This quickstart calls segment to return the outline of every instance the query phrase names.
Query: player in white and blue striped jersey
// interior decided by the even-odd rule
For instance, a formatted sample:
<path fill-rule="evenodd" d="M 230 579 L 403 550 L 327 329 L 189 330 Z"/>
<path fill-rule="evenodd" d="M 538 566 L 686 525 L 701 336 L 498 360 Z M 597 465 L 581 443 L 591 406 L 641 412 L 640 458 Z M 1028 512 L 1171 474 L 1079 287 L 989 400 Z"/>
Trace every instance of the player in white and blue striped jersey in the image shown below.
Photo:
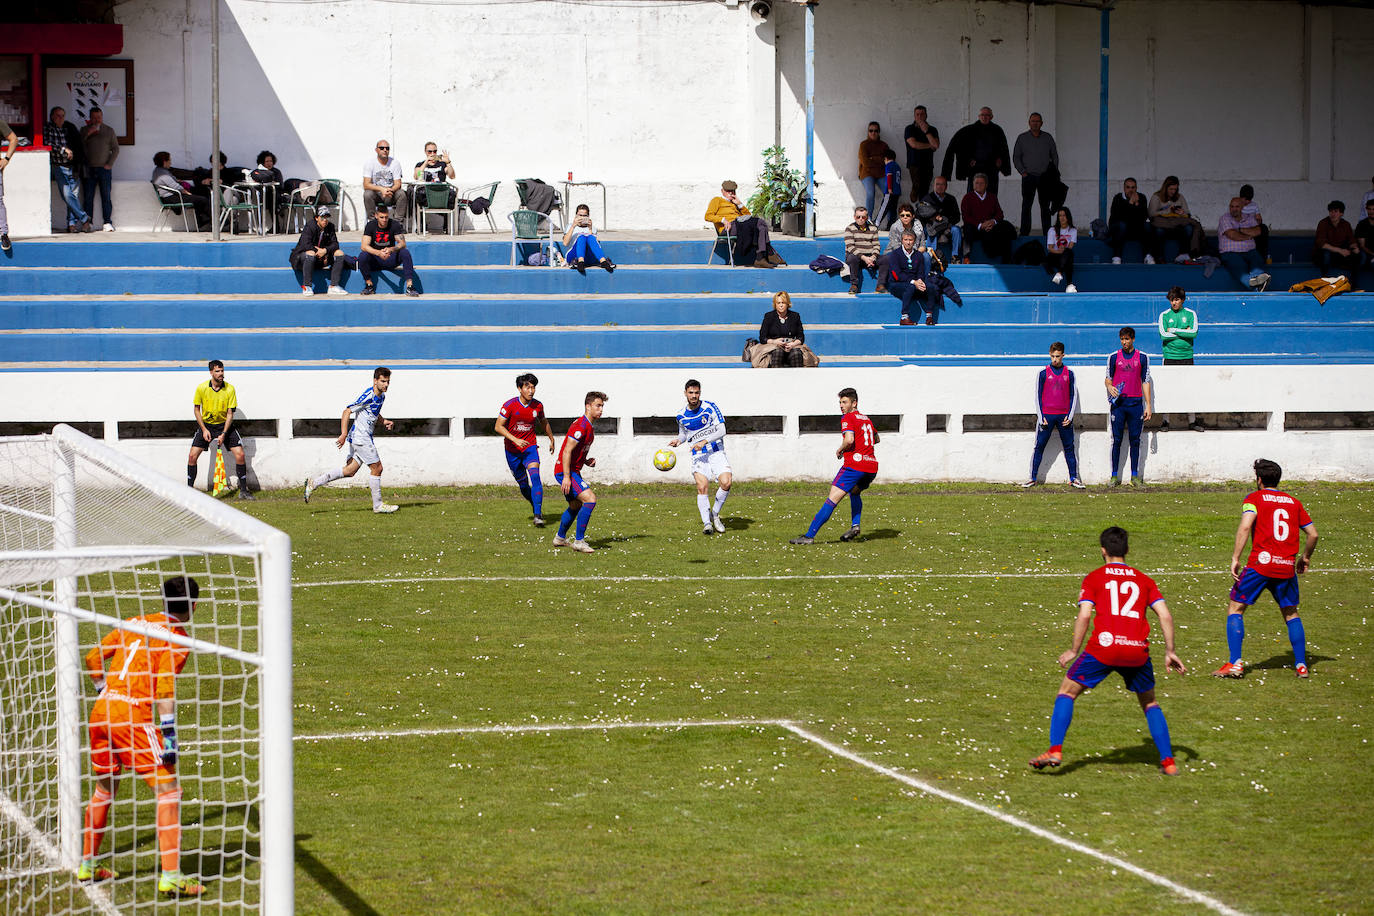
<path fill-rule="evenodd" d="M 387 431 L 393 428 L 393 421 L 382 416 L 381 411 L 389 386 L 391 371 L 388 367 L 378 367 L 374 372 L 373 383 L 343 410 L 341 417 L 341 433 L 335 441 L 336 447 L 342 449 L 347 442 L 348 448 L 346 462 L 341 468 L 325 472 L 305 482 L 304 498 L 307 503 L 314 490 L 335 480 L 354 476 L 363 464 L 368 464 L 371 473 L 369 479 L 374 513 L 394 513 L 399 507 L 382 502 L 380 482 L 383 466 L 373 439 L 375 427 L 379 421 Z"/>
<path fill-rule="evenodd" d="M 710 535 L 713 531 L 723 533 L 726 529 L 720 517 L 732 483 L 732 471 L 723 447 L 726 430 L 724 415 L 716 404 L 702 399 L 700 382 L 690 378 L 685 384 L 686 408 L 677 414 L 678 436 L 667 444 L 670 448 L 685 444 L 691 447 L 691 469 L 697 488 L 697 502 L 703 526 L 703 534 Z M 713 504 L 709 496 L 709 484 L 712 479 L 718 480 L 718 487 Z"/>

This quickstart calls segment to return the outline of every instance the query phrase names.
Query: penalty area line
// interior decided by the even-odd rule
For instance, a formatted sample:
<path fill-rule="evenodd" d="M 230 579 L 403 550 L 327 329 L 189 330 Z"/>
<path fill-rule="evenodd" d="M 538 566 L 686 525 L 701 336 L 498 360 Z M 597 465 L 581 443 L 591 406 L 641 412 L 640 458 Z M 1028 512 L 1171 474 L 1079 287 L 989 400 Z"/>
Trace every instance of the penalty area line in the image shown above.
<path fill-rule="evenodd" d="M 362 731 L 293 736 L 293 741 L 314 742 L 337 740 L 380 740 L 396 738 L 473 734 L 508 734 L 594 731 L 616 729 L 678 729 L 698 727 L 778 727 L 838 757 L 924 793 L 964 807 L 1140 878 L 1191 902 L 1196 903 L 1224 916 L 1246 916 L 1241 912 L 1214 898 L 1118 857 L 1063 837 L 1027 821 L 951 792 L 857 754 L 814 733 L 787 719 L 679 719 L 669 720 L 589 722 L 583 723 L 514 724 L 377 731 Z"/>
<path fill-rule="evenodd" d="M 613 729 L 676 729 L 700 727 L 741 727 L 756 726 L 785 728 L 793 724 L 787 719 L 712 719 L 703 720 L 608 721 L 583 723 L 515 724 L 378 731 L 362 731 L 293 736 L 293 741 L 366 740 L 472 734 L 508 734 L 606 730 Z"/>
<path fill-rule="evenodd" d="M 920 580 L 1081 578 L 1085 573 L 1078 571 L 1017 572 L 978 572 L 945 573 L 915 572 L 806 574 L 697 576 L 664 574 L 652 575 L 597 576 L 597 581 L 622 583 L 645 582 L 745 582 L 790 580 L 807 581 L 832 580 Z M 586 583 L 586 576 L 534 576 L 491 575 L 487 576 L 433 576 L 332 580 L 292 583 L 295 588 L 349 587 L 439 583 L 529 582 L 554 583 Z M 1211 576 L 1230 575 L 1226 569 L 1156 571 L 1148 573 L 1155 578 L 1185 576 Z M 1374 574 L 1374 567 L 1309 569 L 1304 575 L 1325 574 Z"/>
<path fill-rule="evenodd" d="M 861 756 L 819 736 L 791 722 L 781 722 L 780 727 L 832 754 L 925 793 L 968 808 L 1039 837 L 1127 872 L 1165 889 L 1189 901 L 1196 903 L 1225 916 L 1245 916 L 1242 912 L 1232 908 L 1214 898 L 1112 855 L 1063 837 L 1022 819 L 945 790 Z"/>

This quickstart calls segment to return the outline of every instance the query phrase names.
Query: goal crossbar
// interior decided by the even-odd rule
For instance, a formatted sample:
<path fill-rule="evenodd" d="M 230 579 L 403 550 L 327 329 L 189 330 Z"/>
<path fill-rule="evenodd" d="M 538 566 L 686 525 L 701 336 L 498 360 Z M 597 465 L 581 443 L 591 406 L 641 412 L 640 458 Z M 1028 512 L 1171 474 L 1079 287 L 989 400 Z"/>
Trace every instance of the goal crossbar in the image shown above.
<path fill-rule="evenodd" d="M 256 653 L 248 653 L 192 637 L 179 635 L 162 627 L 156 627 L 91 611 L 72 605 L 66 605 L 0 587 L 0 599 L 9 600 L 54 613 L 66 615 L 79 621 L 98 624 L 157 639 L 164 642 L 231 659 L 253 666 L 262 666 L 263 656 Z"/>

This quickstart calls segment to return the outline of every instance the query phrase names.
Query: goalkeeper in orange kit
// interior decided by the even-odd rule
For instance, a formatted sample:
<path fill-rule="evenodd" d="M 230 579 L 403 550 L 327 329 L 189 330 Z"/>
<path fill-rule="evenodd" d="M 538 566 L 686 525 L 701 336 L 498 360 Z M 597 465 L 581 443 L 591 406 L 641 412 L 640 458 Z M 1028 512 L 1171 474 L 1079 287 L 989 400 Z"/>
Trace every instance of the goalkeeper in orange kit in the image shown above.
<path fill-rule="evenodd" d="M 97 783 L 85 813 L 82 860 L 77 873 L 81 881 L 100 881 L 116 877 L 114 870 L 95 864 L 108 822 L 109 810 L 123 770 L 131 767 L 156 793 L 157 833 L 161 862 L 158 893 L 173 897 L 194 897 L 205 893 L 204 885 L 180 873 L 180 788 L 175 771 L 178 749 L 175 722 L 175 678 L 187 661 L 189 649 L 157 637 L 159 632 L 186 637 L 184 625 L 188 622 L 200 591 L 195 579 L 179 576 L 167 579 L 162 586 L 164 611 L 132 618 L 130 622 L 144 625 L 153 632 L 113 631 L 85 656 L 86 667 L 99 692 L 89 723 L 90 756 Z"/>

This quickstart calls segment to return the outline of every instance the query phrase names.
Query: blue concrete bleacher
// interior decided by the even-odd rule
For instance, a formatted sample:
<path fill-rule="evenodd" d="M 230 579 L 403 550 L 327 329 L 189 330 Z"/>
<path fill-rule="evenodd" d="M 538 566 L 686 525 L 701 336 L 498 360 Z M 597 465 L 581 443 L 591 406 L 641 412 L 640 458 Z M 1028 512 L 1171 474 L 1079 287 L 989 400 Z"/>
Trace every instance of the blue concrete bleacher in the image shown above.
<path fill-rule="evenodd" d="M 1159 352 L 1153 328 L 1169 285 L 1183 285 L 1203 323 L 1199 349 L 1210 363 L 1374 362 L 1374 295 L 1347 294 L 1320 305 L 1308 294 L 1243 291 L 1223 269 L 1207 281 L 1198 265 L 1110 265 L 1107 247 L 1092 241 L 1081 244 L 1076 296 L 1057 290 L 1038 266 L 953 265 L 948 275 L 965 296 L 963 308 L 950 304 L 937 327 L 897 327 L 898 301 L 885 293 L 845 294 L 848 282 L 810 272 L 803 266 L 819 253 L 841 254 L 841 239 L 779 239 L 776 248 L 793 266 L 774 270 L 703 266 L 710 238 L 650 242 L 606 240 L 607 253 L 623 266 L 614 273 L 508 266 L 509 240 L 487 239 L 411 239 L 424 297 L 302 297 L 287 263 L 290 241 L 27 242 L 0 263 L 0 362 L 9 367 L 49 368 L 72 364 L 110 368 L 198 363 L 210 353 L 239 365 L 340 365 L 347 361 L 486 366 L 679 364 L 744 367 L 739 356 L 744 339 L 755 335 L 773 290 L 787 289 L 806 324 L 808 344 L 831 364 L 1040 364 L 1051 339 L 1065 341 L 1071 354 L 1085 360 L 1114 350 L 1118 326 L 1135 325 L 1146 352 Z M 1287 263 L 1270 268 L 1278 288 L 1316 275 L 1310 265 Z M 395 292 L 400 280 L 384 274 L 381 292 Z M 355 294 L 362 282 L 354 273 L 346 284 Z"/>

